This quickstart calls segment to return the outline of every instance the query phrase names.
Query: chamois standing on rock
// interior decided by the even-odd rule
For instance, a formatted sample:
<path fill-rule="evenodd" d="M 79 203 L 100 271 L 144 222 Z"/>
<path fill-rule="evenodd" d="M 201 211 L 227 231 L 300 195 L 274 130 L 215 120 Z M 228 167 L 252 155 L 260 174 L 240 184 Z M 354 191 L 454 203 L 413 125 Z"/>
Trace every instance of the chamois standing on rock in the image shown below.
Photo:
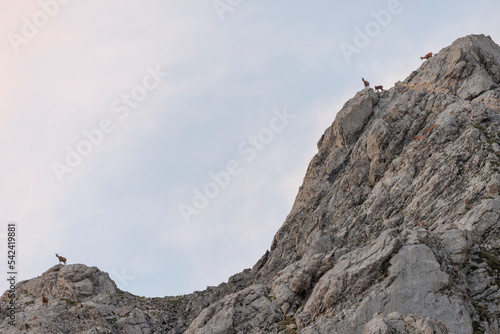
<path fill-rule="evenodd" d="M 384 90 L 382 85 L 376 85 L 378 86 L 374 86 L 375 91 L 377 91 L 378 93 L 379 90 L 384 91 Z"/>
<path fill-rule="evenodd" d="M 44 305 L 48 305 L 48 301 L 49 301 L 47 297 L 44 296 L 46 295 L 42 294 L 42 304 Z"/>
<path fill-rule="evenodd" d="M 419 58 L 422 60 L 426 59 L 426 60 L 432 57 L 433 53 L 431 52 L 428 53 L 424 56 Z"/>
<path fill-rule="evenodd" d="M 362 79 L 362 80 L 364 84 L 365 87 L 369 87 L 370 85 L 370 83 L 363 78 Z"/>
<path fill-rule="evenodd" d="M 59 263 L 61 263 L 61 262 L 65 265 L 66 265 L 66 261 L 67 261 L 65 257 L 59 256 L 57 253 L 55 254 L 58 259 L 59 259 Z"/>

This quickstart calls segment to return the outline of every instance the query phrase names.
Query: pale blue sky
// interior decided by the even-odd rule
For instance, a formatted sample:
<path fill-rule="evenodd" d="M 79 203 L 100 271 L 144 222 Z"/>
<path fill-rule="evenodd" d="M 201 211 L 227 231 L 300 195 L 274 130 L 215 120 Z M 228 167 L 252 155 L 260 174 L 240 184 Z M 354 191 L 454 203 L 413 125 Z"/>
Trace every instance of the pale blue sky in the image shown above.
<path fill-rule="evenodd" d="M 243 0 L 220 17 L 213 5 L 228 0 L 214 1 L 68 1 L 45 0 L 27 3 L 1 2 L 0 43 L 0 149 L 2 153 L 0 202 L 0 262 L 5 263 L 7 221 L 17 221 L 20 280 L 40 275 L 57 262 L 56 252 L 68 257 L 68 263 L 84 263 L 110 273 L 120 287 L 137 295 L 156 296 L 184 294 L 226 281 L 229 276 L 252 266 L 269 247 L 273 236 L 288 215 L 311 158 L 316 152 L 316 142 L 347 99 L 363 88 L 361 77 L 389 88 L 421 65 L 419 57 L 430 51 L 436 52 L 466 34 L 483 33 L 500 42 L 498 19 L 500 4 L 496 1 L 359 1 L 354 3 Z M 241 169 L 218 194 L 187 223 L 179 212 L 179 204 L 193 206 L 194 188 L 201 190 L 212 181 L 209 174 L 223 171 L 231 160 Z M 60 183 L 52 167 L 55 161 L 66 165 L 67 146 L 74 150 L 86 138 L 83 132 L 95 129 L 107 118 L 113 127 L 92 150 L 71 173 L 64 173 Z M 277 124 L 275 110 L 295 116 L 275 132 L 251 162 L 237 147 L 251 148 L 249 136 L 269 136 L 271 124 Z M 348 44 L 355 47 L 357 31 L 367 31 L 372 35 L 348 61 L 339 46 Z M 148 95 L 122 120 L 117 108 L 126 106 L 122 94 L 140 96 L 141 92 Z M 39 31 L 25 39 L 27 21 L 32 23 L 36 16 Z M 155 82 L 150 72 L 158 66 L 169 75 Z M 40 3 L 58 4 L 49 8 L 53 15 L 45 22 Z M 390 18 L 379 13 L 397 8 Z M 8 287 L 0 280 L 1 291 Z"/>

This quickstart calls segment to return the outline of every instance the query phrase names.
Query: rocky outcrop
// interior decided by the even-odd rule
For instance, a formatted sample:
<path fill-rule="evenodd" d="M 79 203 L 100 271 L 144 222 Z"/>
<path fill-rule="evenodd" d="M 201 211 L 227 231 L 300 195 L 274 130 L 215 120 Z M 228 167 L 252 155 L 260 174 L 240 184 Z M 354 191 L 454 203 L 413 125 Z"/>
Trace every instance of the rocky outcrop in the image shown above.
<path fill-rule="evenodd" d="M 450 333 L 444 325 L 431 319 L 419 317 L 416 318 L 411 315 L 404 317 L 397 312 L 393 312 L 384 317 L 381 313 L 376 313 L 373 318 L 365 326 L 363 334 L 396 334 L 400 333 L 423 334 L 431 333 L 436 334 L 446 334 Z"/>
<path fill-rule="evenodd" d="M 279 322 L 283 318 L 276 305 L 272 301 L 268 294 L 268 289 L 263 285 L 253 285 L 237 293 L 226 297 L 204 309 L 196 319 L 191 324 L 189 328 L 185 333 L 204 333 L 208 334 L 215 333 L 230 333 L 234 332 L 243 333 L 265 333 L 276 332 L 279 328 Z"/>
<path fill-rule="evenodd" d="M 65 266 L 58 265 L 51 268 L 40 277 L 18 283 L 16 287 L 17 300 L 15 304 L 22 307 L 16 315 L 16 321 L 19 325 L 18 329 L 12 326 L 5 319 L 0 326 L 0 332 L 7 333 L 115 333 L 117 328 L 122 333 L 150 333 L 151 329 L 159 327 L 157 319 L 148 315 L 142 308 L 138 307 L 131 295 L 118 290 L 114 282 L 109 278 L 108 274 L 102 272 L 95 267 L 89 267 L 79 264 Z M 41 294 L 45 294 L 49 300 L 48 305 L 42 305 Z M 5 293 L 2 297 L 2 302 L 9 302 Z"/>
<path fill-rule="evenodd" d="M 55 266 L 38 278 L 18 284 L 17 304 L 22 306 L 17 327 L 8 327 L 6 315 L 6 296 L 1 299 L 0 332 L 11 333 L 184 333 L 297 333 L 310 334 L 333 333 L 500 333 L 500 295 L 500 47 L 484 35 L 471 35 L 458 40 L 426 61 L 404 81 L 381 93 L 365 88 L 345 104 L 318 143 L 318 152 L 311 161 L 291 212 L 273 240 L 271 248 L 254 267 L 230 278 L 227 283 L 185 296 L 158 298 L 141 298 L 119 290 L 105 273 L 82 265 Z M 40 293 L 50 296 L 49 306 L 41 305 Z"/>
<path fill-rule="evenodd" d="M 488 37 L 469 36 L 458 40 L 449 47 L 445 48 L 437 55 L 431 58 L 432 61 L 427 62 L 417 71 L 413 72 L 405 82 L 413 88 L 455 94 L 461 99 L 469 101 L 488 91 L 498 88 L 498 84 L 500 81 L 500 66 L 496 57 L 498 56 L 498 46 Z"/>
<path fill-rule="evenodd" d="M 498 246 L 499 200 L 497 191 L 499 159 L 497 145 L 500 140 L 500 82 L 499 78 L 500 47 L 484 36 L 469 36 L 459 40 L 433 57 L 402 83 L 379 95 L 366 88 L 347 103 L 318 143 L 318 154 L 313 158 L 293 209 L 274 241 L 275 247 L 263 269 L 273 278 L 273 270 L 278 270 L 277 277 L 272 280 L 277 302 L 295 306 L 286 314 L 296 319 L 300 333 L 360 333 L 377 311 L 386 316 L 392 312 L 426 318 L 441 323 L 452 333 L 470 333 L 476 329 L 494 333 L 498 331 L 496 286 L 489 290 L 491 301 L 481 303 L 471 296 L 467 280 L 474 265 L 474 247 L 484 250 L 490 242 L 494 251 Z M 353 105 L 362 110 L 356 126 L 344 126 L 343 121 L 351 122 L 345 115 Z M 272 257 L 287 257 L 287 265 L 283 270 Z M 353 138 L 338 130 L 345 128 L 353 129 Z M 369 101 L 373 101 L 371 111 L 364 111 Z M 497 258 L 491 254 L 490 261 L 493 266 Z M 489 266 L 490 278 L 497 272 Z M 476 273 L 474 282 L 481 280 Z"/>

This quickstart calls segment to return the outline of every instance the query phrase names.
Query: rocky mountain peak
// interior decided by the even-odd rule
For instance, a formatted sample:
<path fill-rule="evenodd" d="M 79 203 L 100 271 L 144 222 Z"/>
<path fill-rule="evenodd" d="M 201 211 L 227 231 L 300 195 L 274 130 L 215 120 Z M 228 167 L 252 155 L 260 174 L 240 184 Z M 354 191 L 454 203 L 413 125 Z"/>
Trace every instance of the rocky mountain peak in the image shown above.
<path fill-rule="evenodd" d="M 79 301 L 84 302 L 100 294 L 115 293 L 117 289 L 116 285 L 110 278 L 108 274 L 101 271 L 96 267 L 88 267 L 82 264 L 74 264 L 65 266 L 60 264 L 54 266 L 48 270 L 39 277 L 19 283 L 18 290 L 20 294 L 29 294 L 35 296 L 43 294 L 59 298 L 72 298 Z M 1 299 L 6 298 L 5 293 Z"/>
<path fill-rule="evenodd" d="M 445 92 L 456 95 L 465 100 L 470 100 L 491 89 L 497 88 L 500 81 L 500 71 L 499 62 L 500 48 L 489 36 L 479 35 L 470 35 L 457 40 L 451 45 L 443 49 L 423 64 L 418 70 L 413 72 L 403 83 L 409 87 L 431 91 Z"/>
<path fill-rule="evenodd" d="M 500 47 L 483 34 L 461 38 L 426 61 L 404 81 L 379 94 L 367 87 L 346 103 L 318 142 L 318 152 L 311 162 L 291 212 L 273 240 L 272 250 L 256 275 L 258 282 L 266 282 L 265 278 L 270 278 L 271 294 L 284 314 L 295 319 L 300 333 L 362 333 L 372 317 L 379 311 L 378 320 L 396 311 L 403 318 L 409 315 L 419 317 L 436 328 L 445 328 L 452 333 L 470 333 L 474 327 L 493 332 L 498 328 L 488 324 L 497 317 L 493 305 L 487 326 L 485 313 L 478 317 L 476 312 L 486 307 L 470 295 L 468 282 L 479 279 L 472 269 L 484 262 L 479 253 L 496 261 L 500 245 L 493 235 L 498 235 L 500 204 L 498 196 L 500 144 Z M 489 273 L 497 273 L 498 268 L 489 267 Z M 388 324 L 388 333 L 395 332 Z M 385 318 L 384 325 L 393 321 Z"/>
<path fill-rule="evenodd" d="M 334 333 L 382 334 L 403 333 L 500 333 L 500 47 L 484 35 L 472 35 L 460 39 L 429 58 L 405 80 L 380 93 L 364 88 L 345 104 L 318 142 L 318 152 L 311 161 L 290 213 L 275 236 L 270 249 L 253 267 L 229 278 L 227 283 L 185 296 L 157 298 L 141 298 L 119 290 L 104 272 L 81 265 L 55 266 L 38 278 L 18 284 L 19 325 L 8 327 L 6 296 L 2 297 L 0 317 L 2 333 L 263 333 L 292 333 L 311 334 Z M 45 292 L 50 297 L 49 305 L 43 306 L 39 294 Z"/>

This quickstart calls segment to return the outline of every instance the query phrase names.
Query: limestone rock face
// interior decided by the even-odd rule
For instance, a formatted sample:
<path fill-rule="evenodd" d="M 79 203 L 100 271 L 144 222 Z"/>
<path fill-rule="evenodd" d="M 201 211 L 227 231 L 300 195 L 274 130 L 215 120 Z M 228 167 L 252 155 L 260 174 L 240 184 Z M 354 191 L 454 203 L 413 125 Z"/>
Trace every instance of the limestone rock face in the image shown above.
<path fill-rule="evenodd" d="M 6 294 L 2 297 L 0 307 L 0 333 L 290 333 L 313 334 L 332 333 L 379 334 L 398 333 L 440 333 L 445 334 L 500 333 L 500 47 L 485 35 L 471 35 L 458 40 L 426 61 L 406 79 L 379 94 L 369 88 L 363 89 L 344 105 L 318 142 L 318 152 L 311 161 L 290 214 L 274 237 L 271 247 L 253 267 L 229 278 L 228 282 L 183 296 L 158 298 L 142 298 L 119 290 L 104 272 L 81 265 L 55 266 L 38 278 L 18 283 L 16 301 L 21 307 L 15 327 L 8 325 Z M 49 306 L 43 306 L 40 297 L 42 293 L 49 297 Z"/>
<path fill-rule="evenodd" d="M 431 333 L 438 334 L 446 334 L 450 333 L 443 324 L 428 318 L 424 318 L 420 317 L 416 318 L 411 315 L 404 317 L 396 311 L 384 317 L 381 313 L 376 313 L 373 318 L 365 326 L 363 334 L 395 334 L 400 333 L 423 334 Z"/>
<path fill-rule="evenodd" d="M 500 51 L 500 47 L 491 41 L 490 37 L 482 38 L 478 38 L 478 36 L 470 36 L 460 39 L 431 58 L 432 61 L 425 62 L 419 71 L 414 72 L 405 82 L 413 87 L 452 93 L 465 100 L 471 100 L 477 97 L 483 93 L 499 87 L 500 77 L 500 66 L 496 57 Z"/>
<path fill-rule="evenodd" d="M 70 266 L 56 265 L 44 273 L 41 277 L 20 283 L 17 289 L 21 294 L 41 295 L 42 293 L 46 295 L 62 298 L 72 298 L 75 300 L 86 301 L 93 296 L 101 294 L 116 293 L 116 284 L 109 278 L 108 274 L 101 272 L 97 267 L 90 267 L 80 264 L 75 264 Z"/>
<path fill-rule="evenodd" d="M 268 289 L 263 285 L 253 285 L 233 295 L 226 297 L 204 309 L 196 319 L 191 324 L 185 333 L 204 333 L 208 334 L 213 333 L 265 333 L 276 332 L 279 328 L 278 324 L 282 318 L 281 313 L 277 307 L 267 295 Z"/>

